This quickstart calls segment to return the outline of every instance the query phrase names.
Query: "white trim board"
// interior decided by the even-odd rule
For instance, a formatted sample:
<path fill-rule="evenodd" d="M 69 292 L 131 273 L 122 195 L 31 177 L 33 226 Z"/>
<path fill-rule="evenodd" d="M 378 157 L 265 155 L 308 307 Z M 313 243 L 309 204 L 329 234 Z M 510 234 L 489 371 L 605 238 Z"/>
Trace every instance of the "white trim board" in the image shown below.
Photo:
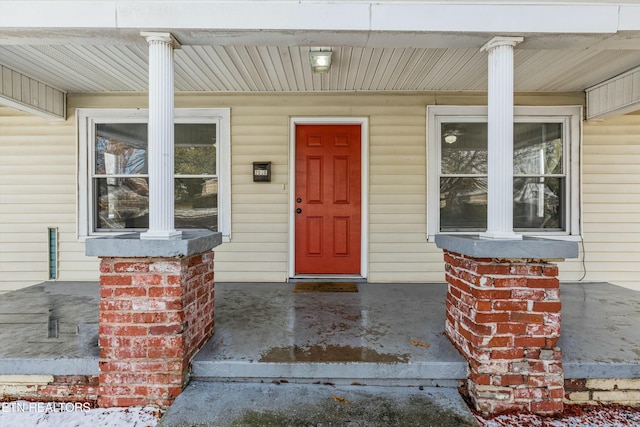
<path fill-rule="evenodd" d="M 23 0 L 18 2 L 0 2 L 0 28 L 41 28 L 66 30 L 78 28 L 125 29 L 129 28 L 148 29 L 167 28 L 233 30 L 252 28 L 276 31 L 322 31 L 345 32 L 363 31 L 434 32 L 546 33 L 609 34 L 624 30 L 638 30 L 638 5 L 615 2 L 515 2 L 477 1 L 473 2 L 352 0 L 304 2 L 298 1 L 191 1 L 186 8 L 183 1 L 164 1 L 160 9 L 153 1 L 44 1 Z M 557 17 L 570 17 L 573 19 L 561 19 Z M 260 32 L 256 32 L 256 37 L 261 37 Z M 557 19 L 548 19 L 550 15 Z"/>

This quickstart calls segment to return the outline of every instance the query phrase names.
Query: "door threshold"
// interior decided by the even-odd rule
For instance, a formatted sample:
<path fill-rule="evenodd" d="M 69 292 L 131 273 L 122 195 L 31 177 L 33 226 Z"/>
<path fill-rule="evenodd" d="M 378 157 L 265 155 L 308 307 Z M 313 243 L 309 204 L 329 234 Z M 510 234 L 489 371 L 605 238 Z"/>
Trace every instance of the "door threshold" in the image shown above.
<path fill-rule="evenodd" d="M 317 282 L 327 282 L 344 281 L 348 281 L 362 283 L 366 283 L 368 280 L 360 275 L 320 275 L 307 274 L 303 275 L 296 275 L 288 279 L 290 283 L 310 281 Z"/>

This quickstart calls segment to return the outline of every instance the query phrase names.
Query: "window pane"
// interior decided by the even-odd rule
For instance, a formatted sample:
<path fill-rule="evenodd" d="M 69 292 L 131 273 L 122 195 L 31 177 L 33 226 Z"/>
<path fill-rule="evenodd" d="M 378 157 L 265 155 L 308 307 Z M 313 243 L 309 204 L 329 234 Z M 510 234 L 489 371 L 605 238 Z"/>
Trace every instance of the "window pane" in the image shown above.
<path fill-rule="evenodd" d="M 487 123 L 443 123 L 441 126 L 441 169 L 443 174 L 487 174 Z"/>
<path fill-rule="evenodd" d="M 486 230 L 487 220 L 487 178 L 473 178 L 447 177 L 440 179 L 440 231 L 481 231 Z"/>
<path fill-rule="evenodd" d="M 205 179 L 201 178 L 177 178 L 175 181 L 175 228 L 204 228 L 217 231 L 218 217 L 218 182 L 216 178 Z"/>
<path fill-rule="evenodd" d="M 216 175 L 216 124 L 208 123 L 210 124 L 175 124 L 175 173 L 186 175 Z"/>
<path fill-rule="evenodd" d="M 124 124 L 96 124 L 95 158 L 95 173 L 100 174 L 147 174 L 147 125 L 142 123 L 126 123 Z"/>
<path fill-rule="evenodd" d="M 514 229 L 542 229 L 565 230 L 564 216 L 565 196 L 565 178 L 558 178 L 540 177 L 538 178 L 514 178 Z"/>
<path fill-rule="evenodd" d="M 148 178 L 96 178 L 94 182 L 96 198 L 96 204 L 95 208 L 97 229 L 119 229 L 148 228 Z"/>
<path fill-rule="evenodd" d="M 562 124 L 558 123 L 515 123 L 514 128 L 514 174 L 563 174 Z"/>

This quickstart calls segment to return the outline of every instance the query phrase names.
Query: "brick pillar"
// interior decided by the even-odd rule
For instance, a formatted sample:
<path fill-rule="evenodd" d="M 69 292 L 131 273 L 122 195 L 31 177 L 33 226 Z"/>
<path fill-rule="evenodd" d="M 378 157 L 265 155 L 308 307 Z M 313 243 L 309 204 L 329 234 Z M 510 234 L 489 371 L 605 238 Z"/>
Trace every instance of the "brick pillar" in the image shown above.
<path fill-rule="evenodd" d="M 162 407 L 167 407 L 182 390 L 188 379 L 189 364 L 193 356 L 213 334 L 214 318 L 214 288 L 213 251 L 182 257 L 102 257 L 100 269 L 100 304 L 99 327 L 100 362 L 98 405 L 103 407 L 118 406 L 132 406 L 152 404 Z"/>
<path fill-rule="evenodd" d="M 552 415 L 563 411 L 564 379 L 560 349 L 557 345 L 560 336 L 561 306 L 559 295 L 558 267 L 554 264 L 534 259 L 504 259 L 478 258 L 444 250 L 446 277 L 448 284 L 446 334 L 469 363 L 468 393 L 477 410 L 486 415 L 514 411 L 527 412 L 543 415 Z"/>

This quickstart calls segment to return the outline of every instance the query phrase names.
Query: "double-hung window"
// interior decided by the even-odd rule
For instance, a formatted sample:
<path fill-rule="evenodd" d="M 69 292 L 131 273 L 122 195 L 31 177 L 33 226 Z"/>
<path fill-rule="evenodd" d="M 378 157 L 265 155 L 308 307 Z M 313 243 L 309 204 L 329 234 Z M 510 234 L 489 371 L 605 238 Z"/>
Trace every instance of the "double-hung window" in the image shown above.
<path fill-rule="evenodd" d="M 581 107 L 516 107 L 514 113 L 513 196 L 513 230 L 521 234 L 565 236 L 579 234 L 579 190 L 578 186 L 579 170 L 579 144 Z M 430 237 L 439 233 L 452 233 L 473 234 L 485 231 L 487 226 L 488 164 L 487 107 L 441 106 L 428 107 L 428 233 Z"/>
<path fill-rule="evenodd" d="M 148 126 L 148 110 L 99 109 L 79 109 L 78 113 L 80 158 L 79 197 L 79 237 L 117 232 L 142 231 L 149 228 Z M 174 213 L 176 229 L 199 228 L 222 232 L 226 241 L 229 237 L 230 224 L 229 165 L 229 109 L 176 109 L 174 133 Z"/>

